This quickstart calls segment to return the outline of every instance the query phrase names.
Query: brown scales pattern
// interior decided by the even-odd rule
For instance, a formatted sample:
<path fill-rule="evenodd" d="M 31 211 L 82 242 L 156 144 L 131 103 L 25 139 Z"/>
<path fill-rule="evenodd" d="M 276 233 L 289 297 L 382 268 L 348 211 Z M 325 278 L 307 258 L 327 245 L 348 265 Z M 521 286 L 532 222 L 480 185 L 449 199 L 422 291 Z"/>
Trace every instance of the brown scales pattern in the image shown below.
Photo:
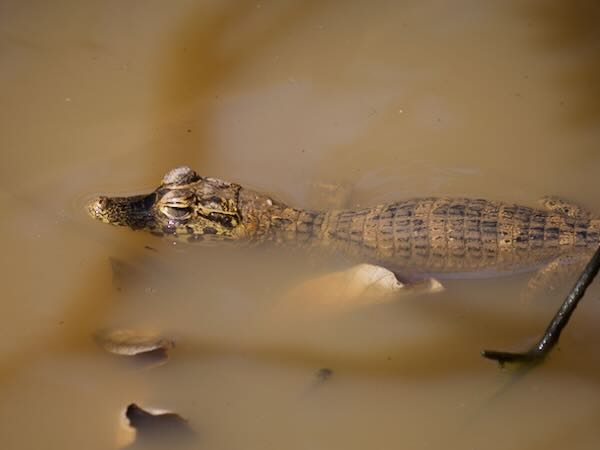
<path fill-rule="evenodd" d="M 270 238 L 277 241 L 328 247 L 397 269 L 417 272 L 440 273 L 444 272 L 513 271 L 537 267 L 564 253 L 594 248 L 598 244 L 599 220 L 582 217 L 570 217 L 559 211 L 551 211 L 481 199 L 422 198 L 387 204 L 364 209 L 326 212 L 303 211 L 285 207 L 285 215 L 292 220 L 282 227 L 272 227 Z"/>

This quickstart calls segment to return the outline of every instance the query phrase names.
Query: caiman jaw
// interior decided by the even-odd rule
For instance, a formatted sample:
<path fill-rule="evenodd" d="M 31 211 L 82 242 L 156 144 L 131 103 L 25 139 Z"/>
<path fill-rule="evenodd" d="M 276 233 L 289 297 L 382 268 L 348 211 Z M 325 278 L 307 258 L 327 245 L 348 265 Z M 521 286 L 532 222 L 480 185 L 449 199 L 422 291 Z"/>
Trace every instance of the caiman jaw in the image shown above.
<path fill-rule="evenodd" d="M 156 196 L 155 192 L 150 194 L 125 197 L 110 197 L 101 196 L 91 201 L 87 206 L 88 213 L 94 218 L 102 222 L 114 225 L 127 226 L 133 229 L 151 228 L 150 226 L 154 220 L 151 212 Z"/>

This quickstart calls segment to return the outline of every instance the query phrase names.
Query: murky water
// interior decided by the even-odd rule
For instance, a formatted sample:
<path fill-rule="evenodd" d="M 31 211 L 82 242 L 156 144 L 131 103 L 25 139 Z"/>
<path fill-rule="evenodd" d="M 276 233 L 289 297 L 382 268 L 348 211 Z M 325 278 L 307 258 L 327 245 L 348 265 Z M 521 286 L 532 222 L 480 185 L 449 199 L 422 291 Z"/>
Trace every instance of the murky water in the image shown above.
<path fill-rule="evenodd" d="M 600 213 L 600 151 L 600 10 L 594 1 L 433 1 L 377 2 L 305 1 L 54 2 L 0 1 L 0 191 L 3 285 L 0 342 L 0 446 L 13 449 L 106 449 L 115 447 L 119 412 L 130 402 L 178 411 L 198 433 L 197 449 L 519 448 L 596 448 L 600 433 L 600 367 L 597 289 L 581 306 L 551 359 L 526 375 L 501 370 L 478 355 L 481 348 L 520 348 L 540 334 L 568 285 L 547 300 L 528 305 L 518 300 L 528 276 L 497 280 L 453 281 L 442 294 L 408 296 L 380 305 L 324 313 L 317 294 L 299 314 L 280 312 L 287 289 L 338 265 L 299 254 L 252 255 L 234 250 L 169 248 L 154 238 L 92 222 L 82 208 L 93 194 L 135 192 L 154 187 L 166 170 L 185 163 L 200 172 L 259 188 L 297 206 L 308 207 L 319 203 L 312 184 L 322 182 L 349 185 L 354 206 L 429 194 L 481 196 L 533 205 L 544 194 L 561 195 Z M 112 288 L 109 256 L 126 260 L 144 251 L 144 245 L 157 246 L 168 262 L 188 257 L 197 268 L 195 283 L 156 295 L 121 296 Z M 162 366 L 143 370 L 104 353 L 90 338 L 97 329 L 113 325 L 161 330 L 178 340 L 170 361 Z M 326 381 L 316 375 L 324 367 L 334 371 Z"/>

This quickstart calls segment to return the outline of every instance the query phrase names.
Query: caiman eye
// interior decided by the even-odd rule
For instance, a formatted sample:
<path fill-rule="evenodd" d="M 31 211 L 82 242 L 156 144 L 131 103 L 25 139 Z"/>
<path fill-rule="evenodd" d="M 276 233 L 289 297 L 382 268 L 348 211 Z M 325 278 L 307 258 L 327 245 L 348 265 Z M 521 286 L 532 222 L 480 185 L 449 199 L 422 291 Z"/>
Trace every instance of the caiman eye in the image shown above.
<path fill-rule="evenodd" d="M 165 193 L 160 200 L 159 209 L 167 218 L 174 220 L 185 220 L 192 216 L 194 210 L 192 206 L 195 198 L 193 192 L 186 190 L 176 189 Z"/>
<path fill-rule="evenodd" d="M 163 206 L 161 209 L 161 212 L 171 219 L 178 220 L 183 220 L 187 219 L 192 216 L 193 209 L 190 207 Z"/>

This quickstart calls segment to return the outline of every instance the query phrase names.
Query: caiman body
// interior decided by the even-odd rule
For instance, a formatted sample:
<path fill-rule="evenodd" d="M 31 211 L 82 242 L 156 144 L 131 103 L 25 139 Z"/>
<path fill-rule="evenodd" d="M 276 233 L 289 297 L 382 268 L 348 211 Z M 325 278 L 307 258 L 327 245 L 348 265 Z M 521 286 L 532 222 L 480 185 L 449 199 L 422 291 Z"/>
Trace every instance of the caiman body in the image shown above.
<path fill-rule="evenodd" d="M 221 240 L 240 241 L 252 244 L 270 242 L 281 244 L 322 247 L 347 254 L 357 259 L 382 265 L 398 273 L 414 276 L 432 274 L 461 277 L 493 275 L 535 269 L 562 255 L 589 254 L 598 246 L 600 235 L 600 222 L 579 209 L 562 202 L 548 201 L 543 209 L 480 199 L 456 198 L 420 198 L 353 210 L 310 211 L 293 208 L 265 194 L 214 178 L 201 177 L 188 167 L 180 167 L 168 173 L 159 187 L 150 194 L 130 197 L 100 197 L 88 205 L 90 215 L 107 223 L 122 225 L 192 242 L 201 242 Z"/>

